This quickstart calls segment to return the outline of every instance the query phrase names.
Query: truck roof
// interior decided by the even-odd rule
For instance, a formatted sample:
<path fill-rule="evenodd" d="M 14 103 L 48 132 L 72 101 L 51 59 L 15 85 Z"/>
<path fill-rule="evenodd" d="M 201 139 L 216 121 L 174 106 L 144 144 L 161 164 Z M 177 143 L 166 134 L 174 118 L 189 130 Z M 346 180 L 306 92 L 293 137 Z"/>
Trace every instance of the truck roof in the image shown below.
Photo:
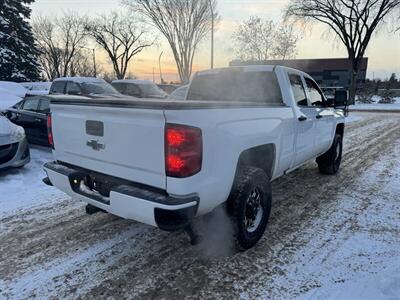
<path fill-rule="evenodd" d="M 311 77 L 308 74 L 300 70 L 295 69 L 284 66 L 278 65 L 246 65 L 242 66 L 236 66 L 220 68 L 210 69 L 202 71 L 197 72 L 196 75 L 197 76 L 213 74 L 216 74 L 222 71 L 233 70 L 241 70 L 245 72 L 271 72 L 278 68 L 281 69 L 295 73 L 306 75 L 307 77 Z"/>

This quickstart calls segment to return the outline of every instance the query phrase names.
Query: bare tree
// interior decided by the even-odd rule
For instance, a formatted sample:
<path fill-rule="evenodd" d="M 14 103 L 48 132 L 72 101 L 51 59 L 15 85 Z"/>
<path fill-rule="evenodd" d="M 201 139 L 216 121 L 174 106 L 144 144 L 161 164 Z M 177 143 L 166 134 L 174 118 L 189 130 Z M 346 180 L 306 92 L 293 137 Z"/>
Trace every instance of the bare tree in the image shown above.
<path fill-rule="evenodd" d="M 299 32 L 295 30 L 293 24 L 287 24 L 283 23 L 276 29 L 275 36 L 275 45 L 273 51 L 273 55 L 275 59 L 283 59 L 281 60 L 291 59 L 295 58 L 297 54 L 297 43 L 299 39 Z"/>
<path fill-rule="evenodd" d="M 51 80 L 58 77 L 64 77 L 70 75 L 71 68 L 74 58 L 81 50 L 85 42 L 85 34 L 83 24 L 83 18 L 72 12 L 67 12 L 61 17 L 52 18 L 46 17 L 38 17 L 33 22 L 33 30 L 36 41 L 38 44 L 41 51 L 40 61 L 43 69 L 47 77 Z"/>
<path fill-rule="evenodd" d="M 373 34 L 383 22 L 387 16 L 400 7 L 400 0 L 303 0 L 291 0 L 286 10 L 286 16 L 290 18 L 304 22 L 316 21 L 327 25 L 337 36 L 346 47 L 352 67 L 351 73 L 350 96 L 354 102 L 357 85 L 357 77 L 361 63 Z"/>
<path fill-rule="evenodd" d="M 180 0 L 124 0 L 125 3 L 132 8 L 132 11 L 136 11 L 148 19 L 166 38 L 170 46 L 174 56 L 181 81 L 186 84 L 189 80 L 192 72 L 192 67 L 196 51 L 200 42 L 210 30 L 211 26 L 211 20 L 214 12 L 215 20 L 219 21 L 216 12 L 216 0 L 188 0 L 184 1 Z"/>
<path fill-rule="evenodd" d="M 260 61 L 265 61 L 271 59 L 286 59 L 295 57 L 297 52 L 296 47 L 298 39 L 298 34 L 292 25 L 284 24 L 285 23 L 280 24 L 268 19 L 264 20 L 257 16 L 253 16 L 241 23 L 233 34 L 233 38 L 236 48 L 236 54 L 241 60 Z"/>
<path fill-rule="evenodd" d="M 84 48 L 79 50 L 71 62 L 69 76 L 97 77 L 97 73 L 98 74 L 102 73 L 102 69 L 100 65 L 98 63 L 94 64 L 92 51 L 88 48 Z"/>
<path fill-rule="evenodd" d="M 115 12 L 112 12 L 108 15 L 103 15 L 86 23 L 86 31 L 102 49 L 104 49 L 109 56 L 118 79 L 125 79 L 129 64 L 133 57 L 154 44 L 155 40 L 149 38 L 149 33 L 142 22 L 132 15 L 123 14 Z"/>
<path fill-rule="evenodd" d="M 263 61 L 271 59 L 274 45 L 274 30 L 275 25 L 272 20 L 263 20 L 259 17 L 253 16 L 247 20 L 240 24 L 237 29 L 233 34 L 233 39 L 235 43 L 237 56 L 242 60 Z"/>

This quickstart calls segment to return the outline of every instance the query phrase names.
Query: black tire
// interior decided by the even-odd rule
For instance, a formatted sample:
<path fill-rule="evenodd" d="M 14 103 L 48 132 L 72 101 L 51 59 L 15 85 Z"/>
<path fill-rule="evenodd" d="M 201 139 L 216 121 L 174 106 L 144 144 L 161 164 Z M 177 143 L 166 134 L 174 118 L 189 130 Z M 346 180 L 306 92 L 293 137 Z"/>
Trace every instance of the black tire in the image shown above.
<path fill-rule="evenodd" d="M 252 248 L 261 238 L 265 231 L 270 214 L 272 197 L 270 180 L 266 173 L 261 169 L 253 167 L 244 167 L 239 172 L 236 179 L 230 196 L 228 202 L 228 208 L 231 215 L 236 243 L 237 248 L 242 251 Z M 255 209 L 255 205 L 251 206 L 250 203 L 259 203 Z M 258 197 L 253 195 L 259 195 L 259 201 L 254 199 Z"/>
<path fill-rule="evenodd" d="M 337 173 L 340 167 L 342 156 L 342 137 L 340 134 L 336 134 L 332 145 L 330 149 L 325 153 L 316 159 L 318 165 L 319 171 L 323 174 L 325 174 L 332 175 Z"/>

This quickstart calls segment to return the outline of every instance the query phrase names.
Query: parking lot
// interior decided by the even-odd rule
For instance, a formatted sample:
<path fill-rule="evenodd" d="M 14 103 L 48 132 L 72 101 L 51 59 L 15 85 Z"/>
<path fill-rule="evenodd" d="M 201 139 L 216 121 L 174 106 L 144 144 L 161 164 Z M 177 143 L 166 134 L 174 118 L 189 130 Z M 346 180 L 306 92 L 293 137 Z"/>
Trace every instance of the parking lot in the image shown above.
<path fill-rule="evenodd" d="M 334 298 L 349 297 L 348 291 L 360 291 L 367 294 L 372 284 L 379 284 L 382 293 L 397 295 L 400 270 L 400 221 L 400 114 L 380 113 L 357 113 L 358 121 L 348 125 L 345 134 L 343 163 L 338 176 L 323 176 L 319 174 L 315 163 L 310 163 L 273 183 L 274 200 L 270 222 L 264 237 L 256 247 L 243 253 L 222 252 L 206 241 L 201 246 L 191 247 L 184 233 L 167 233 L 151 227 L 105 214 L 85 215 L 84 204 L 71 199 L 56 189 L 45 185 L 40 181 L 45 176 L 41 166 L 51 159 L 51 153 L 45 148 L 33 147 L 31 151 L 32 161 L 22 169 L 0 172 L 0 297 L 25 299 L 33 297 L 66 298 L 96 298 L 102 297 L 121 298 L 177 298 L 186 297 L 263 298 L 286 299 L 295 296 L 321 298 L 327 293 Z"/>

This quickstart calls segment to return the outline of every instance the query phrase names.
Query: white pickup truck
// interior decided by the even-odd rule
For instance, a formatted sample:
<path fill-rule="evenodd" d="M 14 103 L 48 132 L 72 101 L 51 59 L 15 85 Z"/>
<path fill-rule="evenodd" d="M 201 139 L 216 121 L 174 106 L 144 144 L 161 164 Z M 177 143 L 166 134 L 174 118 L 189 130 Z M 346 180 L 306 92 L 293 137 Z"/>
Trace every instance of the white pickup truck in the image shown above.
<path fill-rule="evenodd" d="M 264 233 L 271 209 L 271 181 L 315 158 L 322 174 L 334 174 L 338 171 L 341 160 L 344 129 L 344 110 L 334 108 L 347 102 L 347 92 L 337 92 L 335 103 L 327 103 L 320 89 L 310 76 L 300 71 L 279 66 L 265 65 L 216 69 L 197 73 L 192 79 L 184 101 L 162 100 L 148 100 L 94 99 L 53 95 L 48 123 L 50 142 L 54 149 L 54 162 L 47 163 L 44 168 L 48 176 L 43 181 L 60 189 L 72 197 L 88 203 L 87 212 L 105 211 L 124 218 L 135 220 L 167 230 L 189 229 L 194 218 L 208 213 L 224 203 L 231 217 L 237 246 L 242 250 L 254 246 Z"/>

